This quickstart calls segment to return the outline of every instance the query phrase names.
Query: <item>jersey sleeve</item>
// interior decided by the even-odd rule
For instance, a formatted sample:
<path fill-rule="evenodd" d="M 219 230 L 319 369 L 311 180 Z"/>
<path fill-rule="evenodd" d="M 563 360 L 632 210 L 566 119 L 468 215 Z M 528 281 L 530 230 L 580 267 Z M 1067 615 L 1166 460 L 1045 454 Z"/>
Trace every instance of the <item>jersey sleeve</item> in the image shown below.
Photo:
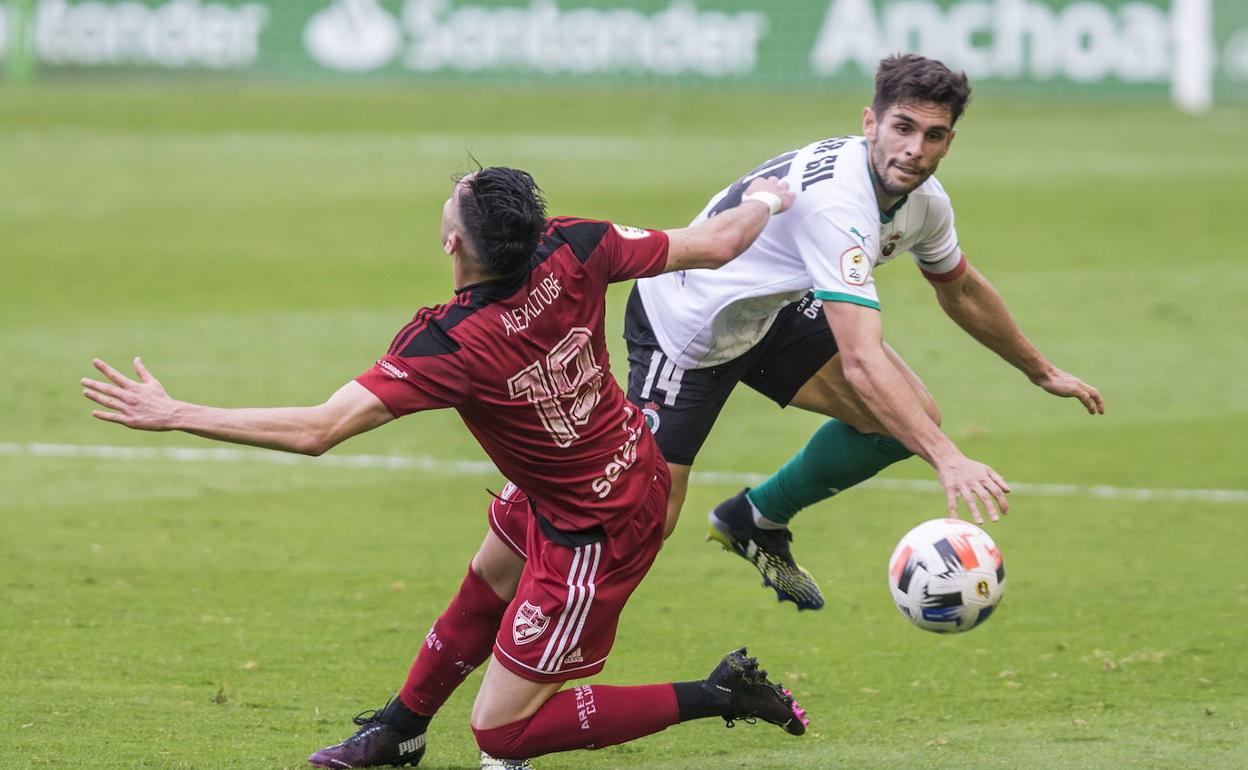
<path fill-rule="evenodd" d="M 916 264 L 928 280 L 938 282 L 950 281 L 962 274 L 966 268 L 966 263 L 959 246 L 959 241 L 954 225 L 953 209 L 948 197 L 943 193 L 927 198 L 928 208 L 925 213 L 923 229 L 911 251 Z"/>
<path fill-rule="evenodd" d="M 874 280 L 872 252 L 867 251 L 879 247 L 871 238 L 878 238 L 879 225 L 856 210 L 833 208 L 814 211 L 794 229 L 794 242 L 810 276 L 815 296 L 822 301 L 846 302 L 879 310 L 880 306 Z"/>
<path fill-rule="evenodd" d="M 391 354 L 382 358 L 372 367 L 357 377 L 356 381 L 375 394 L 396 418 L 419 411 L 454 407 L 462 403 L 470 391 L 468 378 L 458 356 L 451 354 L 406 358 Z"/>
<path fill-rule="evenodd" d="M 667 264 L 669 241 L 667 233 L 660 231 L 608 223 L 598 248 L 606 260 L 608 282 L 616 282 L 636 278 L 650 277 L 662 273 Z"/>

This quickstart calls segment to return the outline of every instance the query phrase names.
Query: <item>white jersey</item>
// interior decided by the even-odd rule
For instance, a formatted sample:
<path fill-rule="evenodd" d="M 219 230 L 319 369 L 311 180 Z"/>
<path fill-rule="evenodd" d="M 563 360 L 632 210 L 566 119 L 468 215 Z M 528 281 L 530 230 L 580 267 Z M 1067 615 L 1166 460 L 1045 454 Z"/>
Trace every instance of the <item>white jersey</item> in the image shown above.
<path fill-rule="evenodd" d="M 718 365 L 740 356 L 761 340 L 781 308 L 812 289 L 819 300 L 846 302 L 880 309 L 874 278 L 875 267 L 909 251 L 919 267 L 932 281 L 957 276 L 963 267 L 950 199 L 933 176 L 887 213 L 878 208 L 864 137 L 852 136 L 820 141 L 773 159 L 712 198 L 694 222 L 699 222 L 739 204 L 746 185 L 757 176 L 776 176 L 786 179 L 797 197 L 791 209 L 772 218 L 753 245 L 722 269 L 681 271 L 638 280 L 638 287 L 650 324 L 664 353 L 679 367 L 687 370 Z"/>

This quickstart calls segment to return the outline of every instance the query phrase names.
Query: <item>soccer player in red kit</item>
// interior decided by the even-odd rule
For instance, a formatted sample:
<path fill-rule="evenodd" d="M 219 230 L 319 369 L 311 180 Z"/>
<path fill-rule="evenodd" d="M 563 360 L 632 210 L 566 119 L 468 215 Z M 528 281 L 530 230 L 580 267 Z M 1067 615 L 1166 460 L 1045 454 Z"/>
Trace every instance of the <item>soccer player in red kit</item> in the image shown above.
<path fill-rule="evenodd" d="M 511 548 L 520 574 L 513 596 L 505 597 L 471 569 L 448 613 L 452 643 L 471 648 L 460 662 L 469 668 L 494 653 L 472 711 L 472 726 L 481 750 L 497 757 L 527 758 L 564 750 L 601 747 L 634 739 L 693 718 L 764 719 L 798 736 L 806 730 L 803 715 L 790 694 L 771 682 L 742 649 L 728 654 L 706 680 L 630 687 L 595 685 L 560 691 L 565 682 L 600 672 L 613 642 L 619 614 L 662 544 L 670 478 L 639 409 L 629 403 L 608 370 L 604 330 L 605 292 L 608 283 L 675 270 L 717 267 L 744 251 L 773 215 L 791 204 L 792 194 L 776 179 L 759 179 L 747 190 L 741 205 L 697 226 L 663 232 L 575 218 L 546 218 L 542 194 L 527 172 L 488 167 L 457 181 L 443 209 L 441 238 L 454 269 L 455 299 L 420 311 L 400 330 L 383 359 L 317 407 L 225 409 L 175 401 L 136 357 L 137 382 L 97 359 L 94 364 L 112 383 L 83 379 L 84 394 L 104 408 L 92 412 L 101 419 L 144 430 L 182 430 L 202 437 L 317 455 L 350 437 L 412 412 L 453 407 L 510 483 L 491 513 L 491 531 L 483 548 Z M 416 763 L 423 754 L 429 711 L 405 689 L 405 696 L 364 720 L 354 736 L 309 757 L 313 765 L 344 768 Z M 436 624 L 426 644 L 443 646 Z"/>

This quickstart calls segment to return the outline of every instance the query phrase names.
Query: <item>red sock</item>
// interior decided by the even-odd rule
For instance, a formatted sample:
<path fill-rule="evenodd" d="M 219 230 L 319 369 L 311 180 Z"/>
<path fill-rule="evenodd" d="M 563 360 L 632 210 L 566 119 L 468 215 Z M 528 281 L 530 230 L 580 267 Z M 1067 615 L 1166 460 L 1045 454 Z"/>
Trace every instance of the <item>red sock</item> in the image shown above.
<path fill-rule="evenodd" d="M 509 603 L 498 596 L 488 584 L 469 567 L 457 594 L 426 636 L 424 645 L 413 663 L 399 697 L 406 707 L 417 714 L 432 717 L 452 693 L 472 671 L 488 658 L 502 617 Z"/>
<path fill-rule="evenodd" d="M 528 759 L 550 753 L 578 749 L 596 749 L 625 742 L 658 732 L 680 721 L 675 690 L 671 684 L 628 686 L 585 685 L 556 693 L 529 719 L 486 730 L 474 729 L 479 747 L 488 754 L 500 758 Z"/>

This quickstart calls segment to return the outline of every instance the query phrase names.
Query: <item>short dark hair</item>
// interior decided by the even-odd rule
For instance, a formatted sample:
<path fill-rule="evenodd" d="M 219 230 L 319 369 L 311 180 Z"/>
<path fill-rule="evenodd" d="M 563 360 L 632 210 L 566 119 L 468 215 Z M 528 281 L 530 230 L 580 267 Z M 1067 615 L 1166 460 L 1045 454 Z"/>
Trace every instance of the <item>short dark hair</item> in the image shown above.
<path fill-rule="evenodd" d="M 875 93 L 872 108 L 879 120 L 889 108 L 901 103 L 929 102 L 941 105 L 950 110 L 953 124 L 961 117 L 971 96 L 971 88 L 965 72 L 955 73 L 939 61 L 914 54 L 892 55 L 881 61 L 875 77 Z"/>
<path fill-rule="evenodd" d="M 504 167 L 487 167 L 479 170 L 465 181 L 466 188 L 460 200 L 461 217 L 466 235 L 483 268 L 492 275 L 509 276 L 521 270 L 533 255 L 545 228 L 546 204 L 543 194 L 531 175 L 521 170 Z"/>

